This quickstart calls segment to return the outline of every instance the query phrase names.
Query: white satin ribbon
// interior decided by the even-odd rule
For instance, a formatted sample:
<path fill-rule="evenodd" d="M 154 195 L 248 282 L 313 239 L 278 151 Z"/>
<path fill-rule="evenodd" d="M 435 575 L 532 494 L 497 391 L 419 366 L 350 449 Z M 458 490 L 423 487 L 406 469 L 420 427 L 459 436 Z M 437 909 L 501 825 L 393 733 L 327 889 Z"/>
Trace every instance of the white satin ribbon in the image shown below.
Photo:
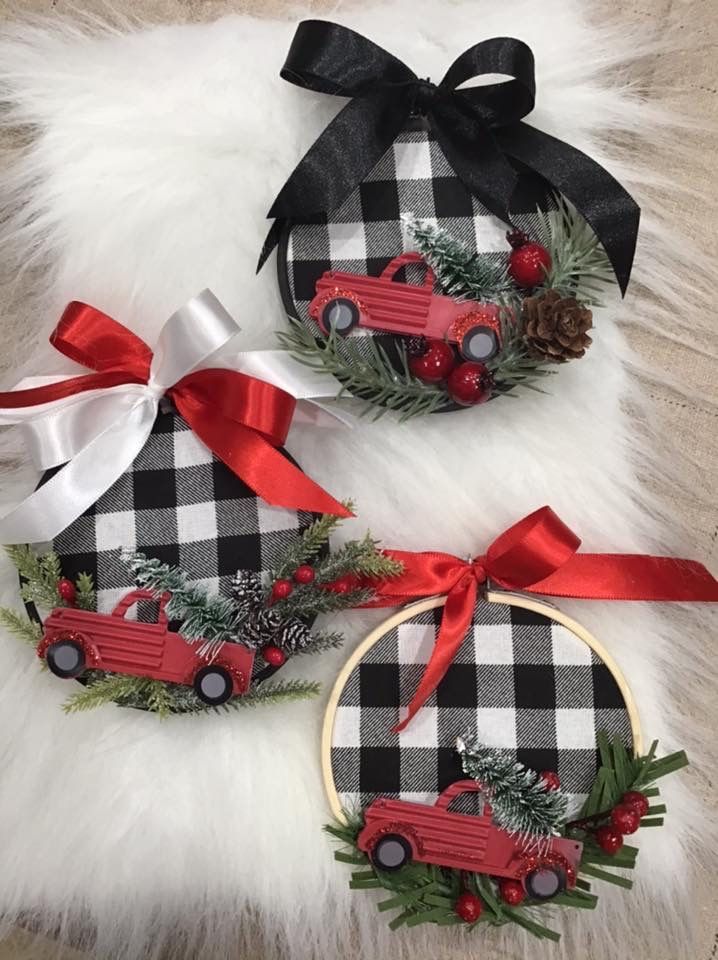
<path fill-rule="evenodd" d="M 54 476 L 0 520 L 0 544 L 49 542 L 93 504 L 128 469 L 146 443 L 156 418 L 160 399 L 167 390 L 192 371 L 207 367 L 226 367 L 268 381 L 302 400 L 336 396 L 341 386 L 332 376 L 317 375 L 277 350 L 238 354 L 235 362 L 215 356 L 241 329 L 210 290 L 205 290 L 174 313 L 164 325 L 154 351 L 148 384 L 124 384 L 103 390 L 95 390 L 40 405 L 23 408 L 0 408 L 0 424 L 22 424 L 33 461 L 41 471 L 65 464 Z M 16 385 L 15 390 L 45 385 L 66 377 L 29 377 Z"/>

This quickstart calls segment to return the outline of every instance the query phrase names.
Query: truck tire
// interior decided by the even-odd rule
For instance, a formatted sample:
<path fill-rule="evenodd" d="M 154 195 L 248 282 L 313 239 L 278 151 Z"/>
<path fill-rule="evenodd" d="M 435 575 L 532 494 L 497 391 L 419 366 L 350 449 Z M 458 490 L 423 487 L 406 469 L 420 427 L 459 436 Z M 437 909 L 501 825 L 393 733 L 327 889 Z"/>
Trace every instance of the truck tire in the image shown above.
<path fill-rule="evenodd" d="M 49 670 L 58 677 L 65 679 L 77 677 L 86 669 L 86 659 L 82 644 L 78 641 L 66 639 L 58 639 L 47 647 L 45 657 Z"/>
<path fill-rule="evenodd" d="M 460 351 L 464 359 L 475 362 L 485 362 L 490 359 L 499 351 L 499 341 L 496 332 L 489 326 L 477 324 L 469 329 L 462 338 L 460 345 Z"/>
<path fill-rule="evenodd" d="M 337 297 L 330 300 L 322 307 L 319 319 L 319 324 L 323 332 L 328 335 L 334 329 L 339 336 L 346 336 L 359 324 L 360 312 L 355 302 L 347 297 Z"/>
<path fill-rule="evenodd" d="M 526 890 L 531 898 L 535 900 L 548 900 L 563 892 L 566 887 L 566 879 L 565 872 L 559 867 L 546 865 L 538 868 L 530 872 L 525 879 Z"/>
<path fill-rule="evenodd" d="M 231 698 L 233 691 L 233 685 L 232 678 L 226 669 L 217 665 L 209 665 L 200 669 L 195 676 L 193 682 L 193 688 L 198 698 L 204 703 L 211 706 L 221 705 Z"/>
<path fill-rule="evenodd" d="M 373 865 L 382 870 L 389 872 L 398 870 L 412 859 L 412 849 L 410 843 L 400 834 L 391 833 L 380 836 L 372 846 L 370 857 Z"/>

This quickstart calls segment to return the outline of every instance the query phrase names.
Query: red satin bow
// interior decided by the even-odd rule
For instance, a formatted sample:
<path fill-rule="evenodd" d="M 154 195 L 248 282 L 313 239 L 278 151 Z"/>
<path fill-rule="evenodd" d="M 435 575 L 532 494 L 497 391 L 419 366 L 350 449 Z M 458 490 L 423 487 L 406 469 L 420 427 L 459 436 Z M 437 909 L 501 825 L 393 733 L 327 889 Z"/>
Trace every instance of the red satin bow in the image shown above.
<path fill-rule="evenodd" d="M 639 555 L 577 553 L 581 541 L 547 505 L 527 516 L 499 536 L 489 547 L 485 555 L 466 562 L 450 554 L 385 551 L 389 555 L 403 564 L 404 571 L 399 577 L 374 586 L 379 599 L 371 605 L 394 606 L 412 598 L 446 594 L 447 598 L 438 635 L 428 664 L 409 706 L 406 718 L 394 728 L 394 733 L 404 728 L 440 683 L 463 641 L 471 622 L 479 585 L 488 580 L 507 590 L 581 599 L 718 602 L 718 582 L 702 564 L 684 559 Z"/>
<path fill-rule="evenodd" d="M 278 506 L 349 517 L 352 513 L 289 461 L 277 448 L 284 444 L 297 401 L 291 394 L 271 384 L 230 369 L 201 369 L 187 374 L 166 392 L 180 414 L 204 444 L 256 493 L 268 503 Z M 49 340 L 59 352 L 96 372 L 67 379 L 54 384 L 23 390 L 0 393 L 0 407 L 17 408 L 46 403 L 84 392 L 132 383 L 148 384 L 153 353 L 144 341 L 121 324 L 92 306 L 75 301 L 68 305 Z"/>

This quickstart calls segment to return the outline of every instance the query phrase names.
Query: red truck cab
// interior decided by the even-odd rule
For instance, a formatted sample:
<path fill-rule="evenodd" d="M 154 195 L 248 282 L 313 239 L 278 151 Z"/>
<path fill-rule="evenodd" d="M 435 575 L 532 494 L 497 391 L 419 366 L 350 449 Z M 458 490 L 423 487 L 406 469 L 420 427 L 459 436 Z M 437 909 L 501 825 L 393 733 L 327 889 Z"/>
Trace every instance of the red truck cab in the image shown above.
<path fill-rule="evenodd" d="M 495 355 L 501 347 L 500 308 L 498 304 L 473 301 L 456 301 L 450 297 L 433 293 L 435 274 L 420 254 L 411 252 L 394 258 L 378 277 L 335 271 L 326 271 L 316 283 L 316 293 L 309 305 L 309 313 L 327 336 L 332 330 L 345 337 L 358 326 L 393 334 L 446 340 L 456 344 L 465 359 L 483 363 Z M 395 280 L 396 273 L 411 263 L 425 266 L 425 277 L 422 285 L 402 283 Z"/>
<path fill-rule="evenodd" d="M 108 615 L 67 607 L 55 608 L 44 621 L 43 636 L 37 647 L 38 656 L 45 659 L 50 670 L 61 678 L 79 677 L 87 668 L 155 679 L 192 686 L 199 699 L 210 705 L 219 705 L 234 696 L 246 693 L 250 685 L 254 652 L 242 644 L 225 642 L 212 657 L 198 653 L 205 641 L 190 642 L 169 629 L 165 608 L 170 594 L 156 597 L 153 591 L 138 589 L 127 594 Z M 155 624 L 126 619 L 128 610 L 140 600 L 158 601 L 158 618 Z"/>
<path fill-rule="evenodd" d="M 574 885 L 582 851 L 582 843 L 570 839 L 555 837 L 543 838 L 513 834 L 493 823 L 492 808 L 488 800 L 480 797 L 481 813 L 477 815 L 451 811 L 449 806 L 464 793 L 486 793 L 482 784 L 474 780 L 462 780 L 453 784 L 441 793 L 433 806 L 381 797 L 373 801 L 364 812 L 365 824 L 357 839 L 358 848 L 368 854 L 373 864 L 381 870 L 397 870 L 412 860 L 460 870 L 489 875 L 498 879 L 510 878 L 521 882 L 531 898 L 545 901 Z"/>

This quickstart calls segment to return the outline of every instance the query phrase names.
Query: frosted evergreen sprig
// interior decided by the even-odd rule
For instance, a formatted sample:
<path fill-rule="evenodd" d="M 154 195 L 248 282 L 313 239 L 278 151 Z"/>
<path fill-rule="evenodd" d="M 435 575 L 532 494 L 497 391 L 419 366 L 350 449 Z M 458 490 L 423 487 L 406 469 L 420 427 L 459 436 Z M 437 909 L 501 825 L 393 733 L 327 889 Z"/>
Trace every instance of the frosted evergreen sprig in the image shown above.
<path fill-rule="evenodd" d="M 460 756 L 464 772 L 487 788 L 496 822 L 510 832 L 543 836 L 547 837 L 558 834 L 566 817 L 568 798 L 562 791 L 549 789 L 538 772 L 528 769 L 505 752 L 486 747 L 474 736 L 463 738 L 457 738 L 456 749 Z"/>

